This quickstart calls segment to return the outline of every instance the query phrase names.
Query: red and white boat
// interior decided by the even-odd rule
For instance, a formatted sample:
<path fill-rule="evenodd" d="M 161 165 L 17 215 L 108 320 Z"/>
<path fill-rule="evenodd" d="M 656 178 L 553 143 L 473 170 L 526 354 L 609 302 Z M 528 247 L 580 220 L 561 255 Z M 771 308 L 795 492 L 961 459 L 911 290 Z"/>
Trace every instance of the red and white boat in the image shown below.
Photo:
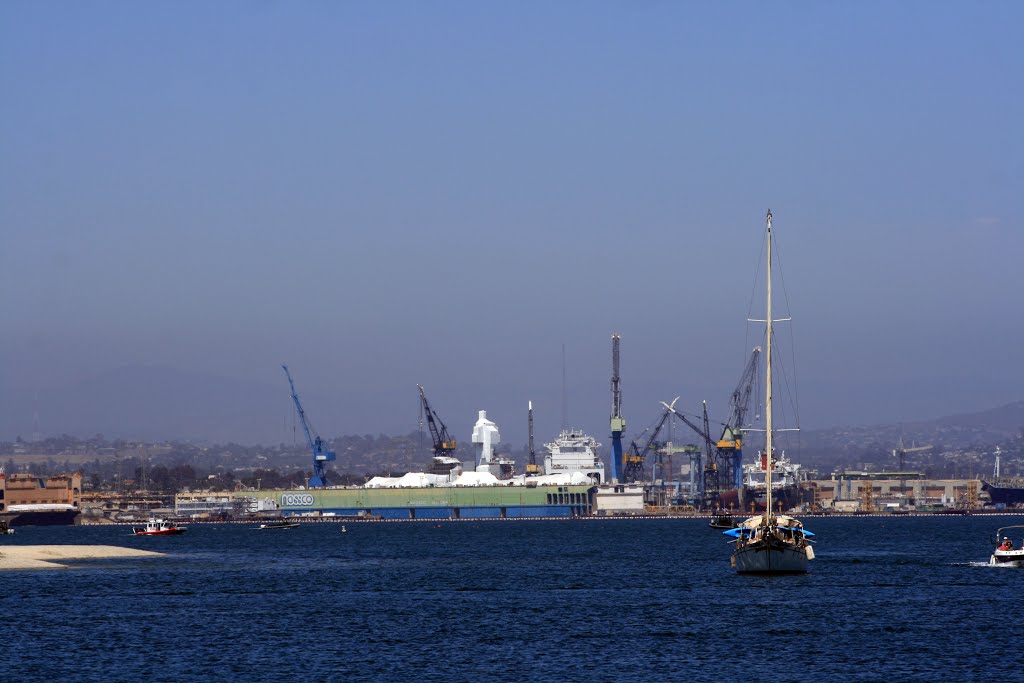
<path fill-rule="evenodd" d="M 152 519 L 146 523 L 144 527 L 135 527 L 133 530 L 135 535 L 176 535 L 184 533 L 187 528 L 179 526 L 161 519 Z"/>

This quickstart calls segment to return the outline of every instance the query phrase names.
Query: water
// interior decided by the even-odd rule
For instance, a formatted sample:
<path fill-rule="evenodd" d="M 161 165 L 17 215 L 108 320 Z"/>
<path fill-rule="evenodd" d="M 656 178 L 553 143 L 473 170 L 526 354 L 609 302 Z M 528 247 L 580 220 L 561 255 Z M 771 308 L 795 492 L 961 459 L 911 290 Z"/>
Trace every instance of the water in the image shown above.
<path fill-rule="evenodd" d="M 65 571 L 1 572 L 0 612 L 4 621 L 4 669 L 20 681 L 631 681 L 683 680 L 874 681 L 985 680 L 1017 657 L 1018 602 L 1024 582 L 1024 569 L 987 568 L 990 535 L 999 526 L 1024 522 L 1020 517 L 838 518 L 805 520 L 819 540 L 809 575 L 782 577 L 737 576 L 729 569 L 726 539 L 703 520 L 408 523 L 348 524 L 344 535 L 337 524 L 308 524 L 293 530 L 257 531 L 247 525 L 193 525 L 183 537 L 134 538 L 126 527 L 33 527 L 0 539 L 0 553 L 5 544 L 105 544 L 162 550 L 167 558 L 84 561 Z"/>

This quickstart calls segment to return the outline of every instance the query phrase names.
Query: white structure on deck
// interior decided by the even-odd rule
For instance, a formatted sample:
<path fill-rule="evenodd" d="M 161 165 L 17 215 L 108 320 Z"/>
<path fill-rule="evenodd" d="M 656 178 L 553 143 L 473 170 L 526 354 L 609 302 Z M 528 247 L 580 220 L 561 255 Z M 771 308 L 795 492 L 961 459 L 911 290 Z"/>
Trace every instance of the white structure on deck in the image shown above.
<path fill-rule="evenodd" d="M 594 499 L 594 511 L 597 515 L 620 514 L 640 514 L 644 512 L 644 488 L 642 484 L 612 484 L 598 487 Z"/>
<path fill-rule="evenodd" d="M 500 470 L 496 466 L 494 454 L 494 446 L 500 443 L 500 433 L 495 423 L 487 419 L 486 411 L 480 410 L 478 414 L 478 420 L 474 426 L 471 439 L 476 449 L 476 472 L 481 473 L 489 472 L 496 477 L 500 475 Z"/>
<path fill-rule="evenodd" d="M 418 472 L 411 472 L 399 477 L 374 477 L 365 483 L 363 488 L 409 488 L 442 486 L 450 484 L 450 478 L 447 474 L 441 475 Z"/>
<path fill-rule="evenodd" d="M 476 449 L 476 464 L 466 463 L 466 468 L 459 466 L 458 461 L 449 456 L 435 457 L 432 472 L 411 472 L 401 477 L 374 477 L 364 484 L 364 488 L 484 487 L 491 486 L 576 486 L 604 482 L 604 465 L 595 453 L 599 445 L 594 439 L 578 431 L 564 431 L 556 442 L 547 445 L 550 452 L 545 461 L 545 476 L 514 475 L 513 468 L 514 462 L 509 458 L 498 455 L 495 448 L 500 442 L 500 434 L 497 425 L 488 419 L 486 411 L 480 410 L 471 437 Z M 626 509 L 635 509 L 632 503 Z"/>

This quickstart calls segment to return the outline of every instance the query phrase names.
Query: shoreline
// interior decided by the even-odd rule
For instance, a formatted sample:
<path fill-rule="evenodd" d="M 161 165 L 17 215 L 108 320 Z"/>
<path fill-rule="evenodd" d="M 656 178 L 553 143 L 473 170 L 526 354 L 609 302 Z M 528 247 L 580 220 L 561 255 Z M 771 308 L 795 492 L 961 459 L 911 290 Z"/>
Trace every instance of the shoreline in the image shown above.
<path fill-rule="evenodd" d="M 0 546 L 0 570 L 57 569 L 68 569 L 67 565 L 60 562 L 70 560 L 114 558 L 156 557 L 165 555 L 165 553 L 106 545 L 22 545 Z"/>
<path fill-rule="evenodd" d="M 431 523 L 547 521 L 592 522 L 634 520 L 713 520 L 721 516 L 730 516 L 736 519 L 747 519 L 752 513 L 725 513 L 719 514 L 698 513 L 694 514 L 637 514 L 597 515 L 569 517 L 490 517 L 468 518 L 430 517 L 410 518 L 364 518 L 349 516 L 311 516 L 293 515 L 256 519 L 203 520 L 171 517 L 166 519 L 182 525 L 251 525 L 286 519 L 306 524 Z M 804 518 L 826 519 L 831 518 L 945 518 L 960 519 L 967 517 L 1023 516 L 1024 511 L 986 511 L 963 512 L 908 512 L 902 513 L 880 512 L 865 513 L 861 512 L 832 512 L 820 513 L 788 512 L 783 514 Z M 74 526 L 138 526 L 140 522 L 105 521 L 95 522 L 82 519 Z"/>

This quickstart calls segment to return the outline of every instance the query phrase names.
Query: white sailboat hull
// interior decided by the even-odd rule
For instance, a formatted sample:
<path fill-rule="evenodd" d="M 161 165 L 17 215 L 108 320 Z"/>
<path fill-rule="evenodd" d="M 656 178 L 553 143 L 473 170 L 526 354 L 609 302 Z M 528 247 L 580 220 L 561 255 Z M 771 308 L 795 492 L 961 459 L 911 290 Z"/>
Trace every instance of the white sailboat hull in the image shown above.
<path fill-rule="evenodd" d="M 737 573 L 782 574 L 807 573 L 808 557 L 807 547 L 793 546 L 786 544 L 755 542 L 750 542 L 737 549 L 732 555 L 731 562 Z"/>

